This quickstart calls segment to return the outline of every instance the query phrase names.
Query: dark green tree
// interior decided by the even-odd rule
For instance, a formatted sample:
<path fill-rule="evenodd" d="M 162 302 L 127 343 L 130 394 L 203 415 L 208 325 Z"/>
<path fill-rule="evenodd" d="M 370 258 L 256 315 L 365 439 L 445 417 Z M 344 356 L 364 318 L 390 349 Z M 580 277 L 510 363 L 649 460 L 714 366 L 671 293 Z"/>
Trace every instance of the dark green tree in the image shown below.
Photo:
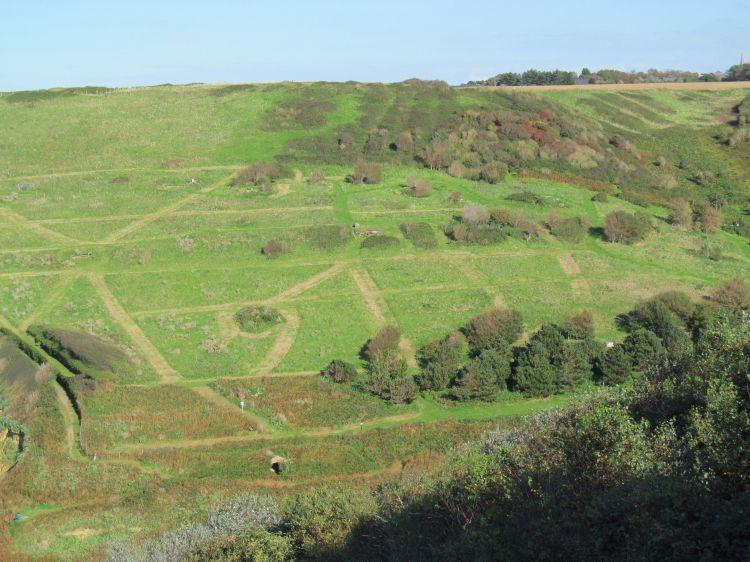
<path fill-rule="evenodd" d="M 490 349 L 482 351 L 476 358 L 471 360 L 460 376 L 452 393 L 457 400 L 472 400 L 495 401 L 498 390 L 506 388 L 508 378 L 510 374 L 510 363 L 507 358 L 496 351 Z M 498 385 L 500 380 L 502 385 Z"/>
<path fill-rule="evenodd" d="M 513 378 L 515 388 L 526 395 L 531 396 L 548 396 L 554 393 L 555 387 L 554 380 L 555 376 L 554 369 L 549 360 L 549 352 L 542 343 L 536 341 L 529 344 L 519 355 L 516 369 Z"/>
<path fill-rule="evenodd" d="M 606 385 L 614 385 L 623 383 L 628 379 L 632 371 L 632 363 L 630 358 L 621 344 L 616 344 L 612 347 L 608 348 L 601 359 L 598 364 L 598 375 L 601 382 Z"/>
<path fill-rule="evenodd" d="M 653 332 L 644 328 L 640 328 L 628 334 L 623 343 L 624 351 L 630 356 L 634 368 L 650 375 L 655 374 L 663 366 L 666 359 L 666 351 L 659 337 Z"/>

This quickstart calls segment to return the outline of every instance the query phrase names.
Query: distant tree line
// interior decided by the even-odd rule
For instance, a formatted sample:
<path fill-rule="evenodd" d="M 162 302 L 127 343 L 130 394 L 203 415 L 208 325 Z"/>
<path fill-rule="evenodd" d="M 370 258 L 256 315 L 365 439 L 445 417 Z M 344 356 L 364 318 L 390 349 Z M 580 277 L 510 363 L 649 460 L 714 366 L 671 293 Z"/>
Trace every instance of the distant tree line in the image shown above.
<path fill-rule="evenodd" d="M 512 72 L 501 73 L 485 80 L 471 81 L 465 84 L 471 86 L 522 86 L 545 85 L 573 85 L 577 83 L 600 84 L 612 84 L 694 82 L 744 81 L 750 80 L 750 63 L 742 63 L 731 67 L 725 72 L 718 71 L 707 73 L 671 69 L 661 70 L 653 68 L 645 72 L 639 71 L 626 71 L 615 69 L 603 69 L 593 72 L 588 68 L 583 68 L 580 74 L 574 72 L 556 69 L 552 71 L 543 71 L 535 69 L 530 69 L 522 73 Z"/>

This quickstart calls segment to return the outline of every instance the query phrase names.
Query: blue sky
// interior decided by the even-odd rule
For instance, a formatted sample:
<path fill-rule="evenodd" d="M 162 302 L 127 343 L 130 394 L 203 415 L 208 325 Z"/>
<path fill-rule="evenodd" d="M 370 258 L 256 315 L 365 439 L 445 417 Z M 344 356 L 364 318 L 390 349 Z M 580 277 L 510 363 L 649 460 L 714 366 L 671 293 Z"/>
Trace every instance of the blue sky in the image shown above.
<path fill-rule="evenodd" d="M 101 0 L 0 0 L 0 91 L 65 86 L 95 85 L 118 86 L 197 82 L 244 82 L 294 80 L 398 81 L 412 77 L 443 79 L 455 84 L 511 70 L 560 68 L 579 71 L 583 66 L 646 70 L 650 67 L 692 69 L 699 71 L 723 70 L 736 63 L 742 50 L 750 59 L 750 0 L 582 0 L 578 1 L 402 0 L 245 0 L 181 1 Z"/>

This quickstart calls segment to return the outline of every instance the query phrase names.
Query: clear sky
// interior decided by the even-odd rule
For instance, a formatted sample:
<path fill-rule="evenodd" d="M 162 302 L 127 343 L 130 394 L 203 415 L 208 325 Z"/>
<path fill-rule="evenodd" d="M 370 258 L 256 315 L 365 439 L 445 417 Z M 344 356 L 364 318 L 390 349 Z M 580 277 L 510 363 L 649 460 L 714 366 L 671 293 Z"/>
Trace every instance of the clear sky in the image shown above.
<path fill-rule="evenodd" d="M 582 67 L 645 70 L 651 67 L 704 71 L 723 70 L 738 62 L 742 50 L 750 59 L 750 0 L 464 0 L 211 0 L 0 0 L 0 91 L 86 85 L 124 86 L 166 83 L 334 80 L 398 81 L 412 77 L 445 80 L 453 84 L 489 77 L 501 71 L 557 68 L 580 71 Z"/>

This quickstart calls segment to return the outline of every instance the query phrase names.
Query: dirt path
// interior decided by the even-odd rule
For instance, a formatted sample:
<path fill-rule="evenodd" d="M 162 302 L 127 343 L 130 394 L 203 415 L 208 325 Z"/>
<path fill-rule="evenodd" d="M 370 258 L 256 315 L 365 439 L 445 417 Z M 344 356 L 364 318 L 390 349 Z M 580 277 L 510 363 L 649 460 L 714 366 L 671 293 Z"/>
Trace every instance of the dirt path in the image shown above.
<path fill-rule="evenodd" d="M 286 319 L 286 324 L 277 338 L 272 347 L 263 359 L 257 369 L 257 374 L 262 375 L 267 375 L 277 366 L 278 366 L 288 353 L 295 341 L 297 332 L 299 327 L 299 318 L 295 311 L 289 310 L 281 310 L 282 313 Z"/>
<path fill-rule="evenodd" d="M 214 165 L 212 166 L 206 166 L 175 168 L 156 168 L 151 170 L 142 168 L 110 168 L 90 170 L 83 170 L 32 175 L 13 176 L 5 179 L 14 180 L 29 180 L 51 178 L 73 177 L 83 175 L 89 175 L 99 173 L 124 173 L 150 171 L 157 172 L 172 173 L 225 170 L 230 171 L 237 171 L 246 166 L 240 165 Z"/>
<path fill-rule="evenodd" d="M 75 454 L 75 433 L 78 420 L 67 395 L 60 385 L 56 382 L 53 383 L 58 404 L 63 420 L 65 432 L 65 443 L 68 455 L 73 459 L 78 460 Z"/>
<path fill-rule="evenodd" d="M 4 213 L 12 223 L 24 228 L 27 228 L 47 238 L 71 245 L 80 245 L 81 241 L 55 231 L 46 228 L 42 225 L 31 221 L 25 217 L 12 211 L 6 207 L 0 207 L 0 212 Z"/>
<path fill-rule="evenodd" d="M 575 297 L 585 301 L 589 302 L 593 301 L 593 297 L 591 291 L 589 283 L 586 279 L 579 278 L 571 280 L 571 288 L 572 292 Z"/>
<path fill-rule="evenodd" d="M 581 273 L 581 270 L 579 266 L 576 262 L 571 253 L 565 252 L 557 256 L 557 260 L 566 275 L 577 275 Z"/>
<path fill-rule="evenodd" d="M 67 289 L 78 276 L 71 273 L 62 273 L 60 281 L 53 291 L 49 294 L 47 299 L 35 310 L 19 324 L 19 329 L 25 331 L 32 324 L 56 304 Z"/>
<path fill-rule="evenodd" d="M 363 268 L 349 270 L 361 293 L 367 307 L 376 319 L 382 324 L 386 323 L 386 312 L 391 319 L 393 315 L 388 310 L 387 303 L 383 297 L 381 292 L 368 272 Z M 409 366 L 417 367 L 416 354 L 415 349 L 410 341 L 402 336 L 398 347 L 402 350 Z"/>
<path fill-rule="evenodd" d="M 179 379 L 180 375 L 171 367 L 157 349 L 127 313 L 108 288 L 104 279 L 100 274 L 89 273 L 87 276 L 104 303 L 107 309 L 112 316 L 125 331 L 134 343 L 141 351 L 160 377 L 163 383 L 172 383 Z"/>
<path fill-rule="evenodd" d="M 386 321 L 383 309 L 386 303 L 378 301 L 382 301 L 382 297 L 369 274 L 365 270 L 351 269 L 350 273 L 361 293 L 367 307 L 371 313 L 380 323 L 385 323 Z"/>
<path fill-rule="evenodd" d="M 307 290 L 311 289 L 322 282 L 333 277 L 341 271 L 344 266 L 342 263 L 337 263 L 328 269 L 288 289 L 265 301 L 266 304 L 274 304 L 296 296 Z"/>
<path fill-rule="evenodd" d="M 239 405 L 232 402 L 208 386 L 202 387 L 192 387 L 191 390 L 215 405 L 225 410 L 229 413 L 238 416 L 243 417 L 251 421 L 259 433 L 267 433 L 267 428 L 263 421 L 256 417 L 246 410 L 240 409 Z"/>
<path fill-rule="evenodd" d="M 204 194 L 209 192 L 222 185 L 224 185 L 234 176 L 232 175 L 224 178 L 174 203 L 152 213 L 146 215 L 104 238 L 100 243 L 107 244 L 111 244 L 116 242 L 146 225 L 172 213 L 198 199 Z"/>
<path fill-rule="evenodd" d="M 463 274 L 468 280 L 475 284 L 481 283 L 480 276 L 466 260 L 468 256 L 455 256 L 450 259 L 455 265 Z"/>
<path fill-rule="evenodd" d="M 278 432 L 266 434 L 261 434 L 225 436 L 195 439 L 185 439 L 178 441 L 157 441 L 137 444 L 133 443 L 117 445 L 110 450 L 110 452 L 140 451 L 166 449 L 183 449 L 207 447 L 229 443 L 238 443 L 258 441 L 273 441 L 303 437 L 308 438 L 322 438 L 372 429 L 384 423 L 399 425 L 414 421 L 420 416 L 420 412 L 411 412 L 395 416 L 381 418 L 360 424 L 351 424 L 337 428 L 324 428 L 306 431 L 302 430 L 291 432 Z"/>
<path fill-rule="evenodd" d="M 225 343 L 229 343 L 234 339 L 239 336 L 240 330 L 232 315 L 229 311 L 220 311 L 217 316 L 217 322 L 220 340 Z"/>

